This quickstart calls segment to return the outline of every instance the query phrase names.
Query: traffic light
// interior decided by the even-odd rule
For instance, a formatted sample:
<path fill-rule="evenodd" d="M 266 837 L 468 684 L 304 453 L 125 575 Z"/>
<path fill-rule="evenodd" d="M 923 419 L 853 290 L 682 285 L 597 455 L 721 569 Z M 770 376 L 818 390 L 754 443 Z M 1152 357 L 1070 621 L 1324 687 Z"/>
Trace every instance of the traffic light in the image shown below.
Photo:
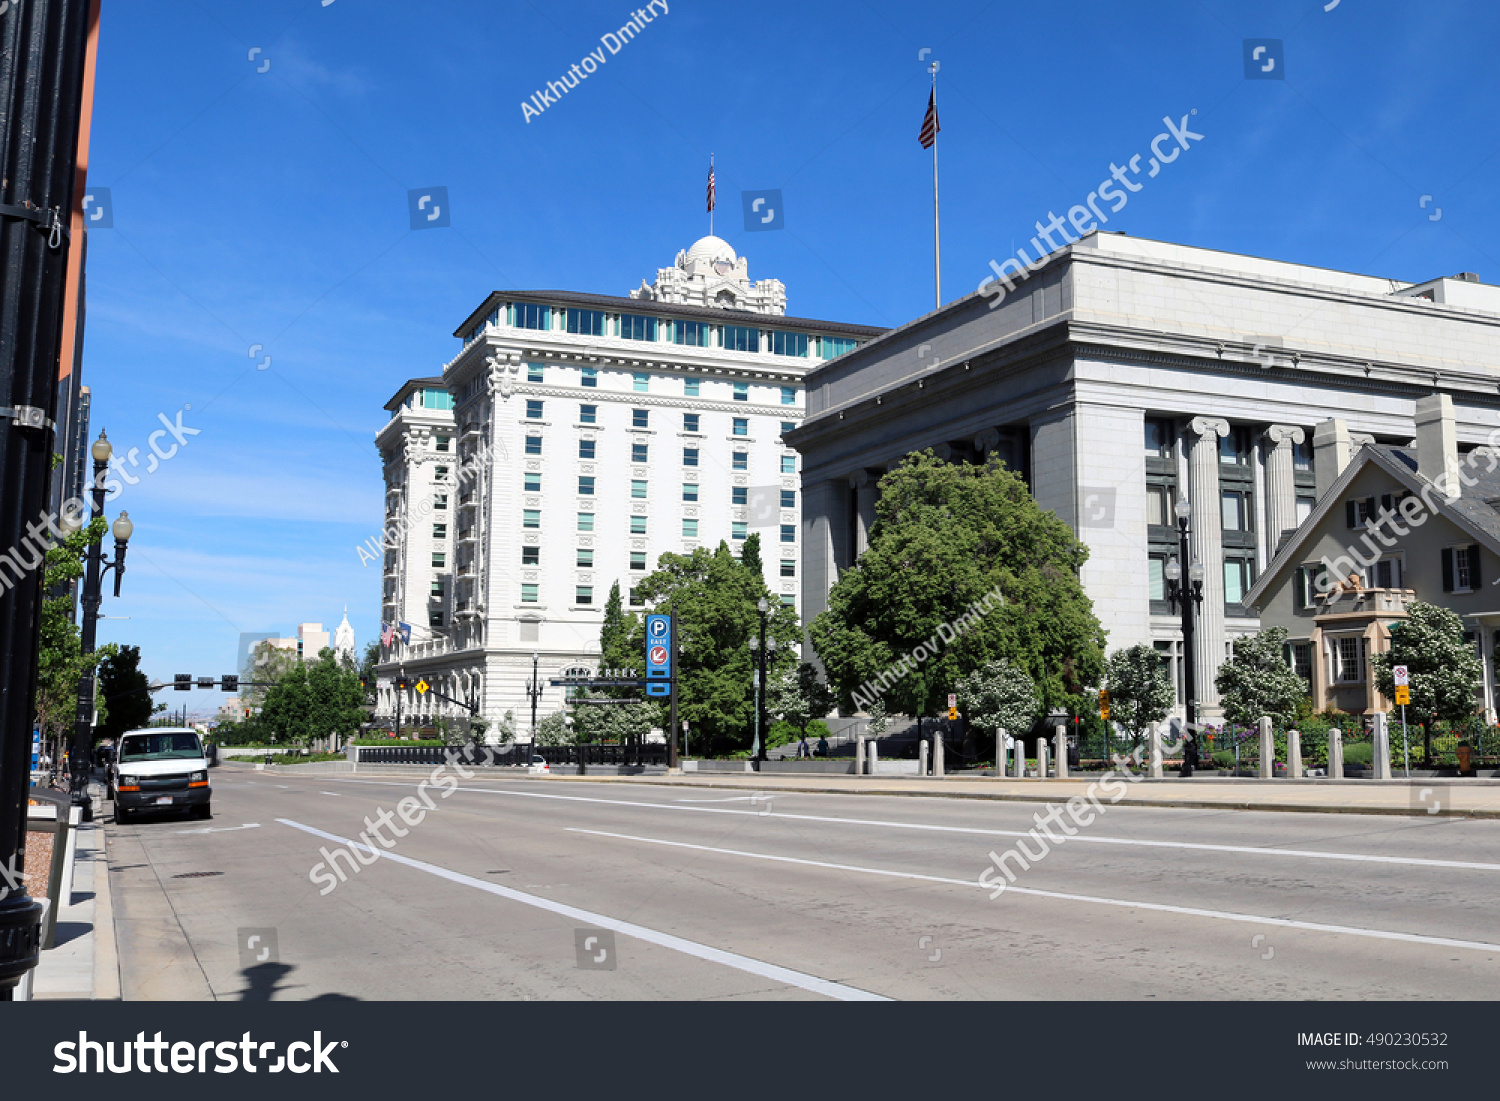
<path fill-rule="evenodd" d="M 396 677 L 395 686 L 398 691 L 407 691 L 411 689 L 412 683 L 409 678 L 404 676 Z"/>
<path fill-rule="evenodd" d="M 191 674 L 174 674 L 174 690 L 179 691 L 188 691 L 192 689 L 193 685 L 193 678 Z"/>
<path fill-rule="evenodd" d="M 214 678 L 210 677 L 197 677 L 196 686 L 201 689 L 213 689 L 215 686 Z"/>
<path fill-rule="evenodd" d="M 370 686 L 370 677 L 363 675 L 358 677 L 359 686 L 363 689 L 368 689 Z"/>
<path fill-rule="evenodd" d="M 238 675 L 223 675 L 220 680 L 221 690 L 228 692 L 233 692 L 238 690 Z"/>

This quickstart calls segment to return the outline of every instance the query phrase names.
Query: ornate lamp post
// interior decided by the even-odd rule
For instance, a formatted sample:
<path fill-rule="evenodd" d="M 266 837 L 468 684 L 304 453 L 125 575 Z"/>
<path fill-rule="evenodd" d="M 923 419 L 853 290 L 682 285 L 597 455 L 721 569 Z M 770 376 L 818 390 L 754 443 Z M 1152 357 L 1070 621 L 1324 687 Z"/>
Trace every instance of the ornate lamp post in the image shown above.
<path fill-rule="evenodd" d="M 765 718 L 766 675 L 768 651 L 767 640 L 767 617 L 770 607 L 768 600 L 763 597 L 756 603 L 759 616 L 759 638 L 756 650 L 756 749 L 755 758 L 757 762 L 767 761 L 767 744 L 768 739 Z"/>
<path fill-rule="evenodd" d="M 1192 510 L 1189 500 L 1179 498 L 1174 507 L 1179 533 L 1179 557 L 1170 558 L 1164 569 L 1166 597 L 1173 609 L 1180 611 L 1182 628 L 1186 731 L 1183 763 L 1181 773 L 1184 778 L 1191 776 L 1198 759 L 1197 732 L 1196 670 L 1193 647 L 1195 614 L 1202 601 L 1204 566 L 1198 561 L 1189 566 L 1187 582 L 1183 582 L 1181 562 L 1189 561 L 1189 520 Z"/>
<path fill-rule="evenodd" d="M 539 679 L 539 653 L 533 652 L 533 676 L 525 688 L 530 701 L 531 709 L 531 738 L 529 752 L 534 754 L 537 734 L 537 709 L 542 690 Z"/>

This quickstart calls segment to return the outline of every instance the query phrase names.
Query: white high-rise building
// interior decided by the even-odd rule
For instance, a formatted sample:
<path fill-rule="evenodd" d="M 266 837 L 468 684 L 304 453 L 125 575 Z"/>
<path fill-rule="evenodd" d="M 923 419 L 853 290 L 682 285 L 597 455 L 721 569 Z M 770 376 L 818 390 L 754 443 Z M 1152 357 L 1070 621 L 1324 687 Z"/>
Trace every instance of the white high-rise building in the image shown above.
<path fill-rule="evenodd" d="M 380 714 L 395 713 L 394 675 L 420 677 L 446 696 L 473 701 L 492 724 L 512 710 L 522 731 L 529 727 L 533 659 L 545 688 L 538 716 L 561 706 L 562 693 L 544 682 L 568 670 L 595 668 L 601 615 L 612 583 L 638 608 L 633 588 L 665 552 L 684 553 L 725 542 L 737 549 L 751 531 L 760 533 L 767 584 L 790 606 L 798 603 L 800 488 L 797 456 L 781 440 L 804 416 L 803 375 L 884 330 L 784 316 L 786 290 L 777 280 L 750 281 L 747 262 L 720 238 L 706 236 L 628 298 L 550 291 L 492 293 L 455 333 L 464 347 L 438 376 L 408 380 L 387 405 L 393 416 L 376 438 L 384 461 L 389 549 L 384 558 L 382 621 L 411 625 L 411 642 L 394 646 L 380 670 Z M 407 692 L 401 709 L 418 721 L 463 712 L 454 704 Z"/>

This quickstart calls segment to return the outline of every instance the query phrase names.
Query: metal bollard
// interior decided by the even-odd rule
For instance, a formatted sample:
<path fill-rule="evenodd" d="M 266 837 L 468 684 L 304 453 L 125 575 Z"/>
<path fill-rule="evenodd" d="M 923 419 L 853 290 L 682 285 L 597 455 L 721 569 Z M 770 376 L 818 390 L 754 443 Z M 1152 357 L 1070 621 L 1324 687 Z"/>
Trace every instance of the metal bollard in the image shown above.
<path fill-rule="evenodd" d="M 1344 777 L 1342 736 L 1341 731 L 1335 728 L 1328 731 L 1328 756 L 1327 773 L 1329 778 L 1341 779 Z"/>
<path fill-rule="evenodd" d="M 1056 756 L 1056 777 L 1066 779 L 1069 775 L 1069 768 L 1067 746 L 1067 727 L 1059 724 L 1054 727 L 1054 748 Z"/>
<path fill-rule="evenodd" d="M 1258 774 L 1260 778 L 1274 778 L 1274 742 L 1272 730 L 1272 719 L 1263 716 L 1258 721 L 1260 757 Z"/>

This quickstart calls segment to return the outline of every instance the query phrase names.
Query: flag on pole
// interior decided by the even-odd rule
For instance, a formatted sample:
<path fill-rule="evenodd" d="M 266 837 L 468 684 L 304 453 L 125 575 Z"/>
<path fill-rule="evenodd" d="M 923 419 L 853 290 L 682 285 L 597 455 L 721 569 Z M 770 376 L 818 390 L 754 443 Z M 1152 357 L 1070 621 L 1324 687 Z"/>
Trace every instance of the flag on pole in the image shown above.
<path fill-rule="evenodd" d="M 381 623 L 380 641 L 383 648 L 388 649 L 391 647 L 394 635 L 394 626 L 386 621 Z"/>
<path fill-rule="evenodd" d="M 711 165 L 707 183 L 707 212 L 712 213 L 716 207 L 716 178 L 712 158 L 711 159 Z"/>
<path fill-rule="evenodd" d="M 930 95 L 929 103 L 919 135 L 919 141 L 924 149 L 931 148 L 935 143 L 937 134 L 940 130 L 935 102 L 935 86 Z"/>
<path fill-rule="evenodd" d="M 403 644 L 410 645 L 412 627 L 408 624 L 404 622 L 399 624 L 398 630 Z"/>

